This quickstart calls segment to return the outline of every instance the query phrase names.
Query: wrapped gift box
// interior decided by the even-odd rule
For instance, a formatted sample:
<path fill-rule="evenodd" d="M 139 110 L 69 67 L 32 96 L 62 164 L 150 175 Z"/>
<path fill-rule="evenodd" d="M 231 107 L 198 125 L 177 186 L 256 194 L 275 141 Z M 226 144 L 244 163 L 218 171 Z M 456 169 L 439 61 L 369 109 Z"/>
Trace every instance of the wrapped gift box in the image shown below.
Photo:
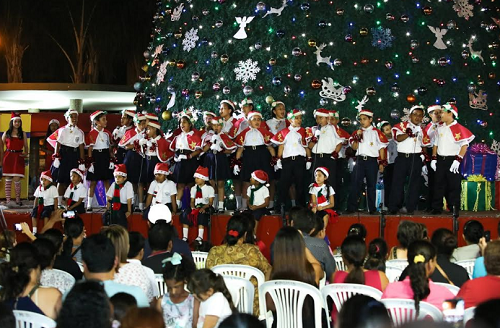
<path fill-rule="evenodd" d="M 461 210 L 476 211 L 485 211 L 494 210 L 495 200 L 495 183 L 488 181 L 471 181 L 463 180 L 461 188 Z"/>
<path fill-rule="evenodd" d="M 496 172 L 497 171 L 498 155 L 490 149 L 484 144 L 473 144 L 467 151 L 463 159 L 461 167 L 461 172 L 463 177 L 467 179 L 470 175 L 481 175 L 485 177 L 487 181 L 494 181 Z"/>
<path fill-rule="evenodd" d="M 495 181 L 495 190 L 499 190 L 499 192 L 496 192 L 494 196 L 495 202 L 494 201 L 495 209 L 499 209 L 500 207 L 500 181 Z"/>

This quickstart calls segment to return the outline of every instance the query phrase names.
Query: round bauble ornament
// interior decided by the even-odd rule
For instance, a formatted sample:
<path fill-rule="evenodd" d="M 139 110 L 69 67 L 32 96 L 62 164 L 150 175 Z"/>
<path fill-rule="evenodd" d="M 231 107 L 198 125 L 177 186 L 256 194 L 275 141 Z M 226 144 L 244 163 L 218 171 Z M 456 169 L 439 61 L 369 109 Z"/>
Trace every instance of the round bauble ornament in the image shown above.
<path fill-rule="evenodd" d="M 485 82 L 483 79 L 478 79 L 477 84 L 480 86 L 484 86 Z"/>
<path fill-rule="evenodd" d="M 186 97 L 187 96 L 189 95 L 189 89 L 183 89 L 181 92 L 182 96 Z"/>
<path fill-rule="evenodd" d="M 427 89 L 425 86 L 422 86 L 418 88 L 417 91 L 418 95 L 422 96 L 426 94 L 428 90 Z"/>
<path fill-rule="evenodd" d="M 156 114 L 159 114 L 161 111 L 161 107 L 157 107 L 154 109 Z"/>
<path fill-rule="evenodd" d="M 162 112 L 162 119 L 166 121 L 167 121 L 171 119 L 172 119 L 172 114 L 170 110 L 166 110 Z"/>
<path fill-rule="evenodd" d="M 419 42 L 416 40 L 411 40 L 410 44 L 410 48 L 413 50 L 414 50 L 419 47 Z"/>
<path fill-rule="evenodd" d="M 206 16 L 211 12 L 207 9 L 203 9 L 202 12 L 203 15 Z"/>
<path fill-rule="evenodd" d="M 456 29 L 457 25 L 455 21 L 453 20 L 449 20 L 447 23 L 447 29 L 451 30 Z"/>
<path fill-rule="evenodd" d="M 285 94 L 289 94 L 292 90 L 290 86 L 287 85 L 283 87 L 285 88 L 283 89 Z"/>
<path fill-rule="evenodd" d="M 267 96 L 265 99 L 266 103 L 268 104 L 272 104 L 274 102 L 274 98 L 271 96 Z"/>
<path fill-rule="evenodd" d="M 263 2 L 258 2 L 256 6 L 256 8 L 258 11 L 262 11 L 266 10 L 266 4 Z"/>
<path fill-rule="evenodd" d="M 345 41 L 350 43 L 353 42 L 353 38 L 351 34 L 347 34 L 344 38 Z"/>
<path fill-rule="evenodd" d="M 327 106 L 329 102 L 328 99 L 324 98 L 321 98 L 319 102 L 320 106 Z"/>
<path fill-rule="evenodd" d="M 341 119 L 341 125 L 345 127 L 349 127 L 350 126 L 352 122 L 350 118 L 346 117 L 345 117 Z"/>
<path fill-rule="evenodd" d="M 262 43 L 260 42 L 256 42 L 254 46 L 256 50 L 258 50 L 262 48 Z"/>
<path fill-rule="evenodd" d="M 176 92 L 176 87 L 172 85 L 168 85 L 167 88 L 167 92 L 171 93 Z"/>
<path fill-rule="evenodd" d="M 367 87 L 365 91 L 368 96 L 372 96 L 376 95 L 376 89 L 373 87 Z"/>
<path fill-rule="evenodd" d="M 147 51 L 144 51 L 143 55 L 145 59 L 149 59 L 151 55 L 150 51 L 146 50 Z"/>
<path fill-rule="evenodd" d="M 215 26 L 218 28 L 222 27 L 223 26 L 223 22 L 222 20 L 218 20 L 215 22 Z"/>
<path fill-rule="evenodd" d="M 360 28 L 359 32 L 360 36 L 364 36 L 363 37 L 368 35 L 369 31 L 368 32 L 368 28 L 364 27 L 362 28 Z"/>
<path fill-rule="evenodd" d="M 494 72 L 490 72 L 488 75 L 488 78 L 491 79 L 495 79 L 496 78 L 496 74 Z"/>
<path fill-rule="evenodd" d="M 274 66 L 276 63 L 276 59 L 275 58 L 271 58 L 269 61 L 269 65 Z"/>
<path fill-rule="evenodd" d="M 298 47 L 296 47 L 292 49 L 292 55 L 296 57 L 300 56 L 302 53 L 301 49 Z"/>
<path fill-rule="evenodd" d="M 302 75 L 298 74 L 295 74 L 294 76 L 294 80 L 298 82 L 299 81 L 302 79 Z"/>
<path fill-rule="evenodd" d="M 176 62 L 176 66 L 178 69 L 182 69 L 185 68 L 186 65 L 184 61 L 182 60 L 180 60 Z"/>
<path fill-rule="evenodd" d="M 469 93 L 473 93 L 476 92 L 477 88 L 476 85 L 472 84 L 468 84 L 467 87 L 467 89 Z"/>
<path fill-rule="evenodd" d="M 393 109 L 390 114 L 390 117 L 394 120 L 398 120 L 400 118 L 400 114 L 399 110 L 395 109 Z"/>
<path fill-rule="evenodd" d="M 198 72 L 193 72 L 191 78 L 192 81 L 198 81 L 200 78 L 200 73 Z"/>
<path fill-rule="evenodd" d="M 322 84 L 321 81 L 317 80 L 312 80 L 311 85 L 311 86 L 313 89 L 317 89 L 321 88 Z"/>
<path fill-rule="evenodd" d="M 395 16 L 393 14 L 389 13 L 387 13 L 386 16 L 386 20 L 389 21 L 393 21 L 395 20 Z"/>
<path fill-rule="evenodd" d="M 272 83 L 274 86 L 278 86 L 281 85 L 282 81 L 281 77 L 279 76 L 275 76 L 277 77 L 273 77 L 272 82 Z"/>
<path fill-rule="evenodd" d="M 230 87 L 226 86 L 224 87 L 223 88 L 223 94 L 227 95 L 227 93 L 228 95 L 231 91 Z"/>
<path fill-rule="evenodd" d="M 369 64 L 370 60 L 367 58 L 362 58 L 361 60 L 361 64 L 364 64 L 365 65 Z"/>
<path fill-rule="evenodd" d="M 496 41 L 493 42 L 489 44 L 488 43 L 488 48 L 495 50 L 499 48 L 500 48 L 500 43 Z"/>
<path fill-rule="evenodd" d="M 202 91 L 195 91 L 195 98 L 198 99 L 202 97 L 203 93 Z"/>
<path fill-rule="evenodd" d="M 211 58 L 214 59 L 218 58 L 218 53 L 215 51 L 214 50 L 211 54 Z"/>
<path fill-rule="evenodd" d="M 345 94 L 346 95 L 352 91 L 352 87 L 350 86 L 344 86 L 342 91 L 344 95 Z"/>
<path fill-rule="evenodd" d="M 409 16 L 405 14 L 401 15 L 400 19 L 403 23 L 407 23 L 409 20 Z"/>
<path fill-rule="evenodd" d="M 176 66 L 176 61 L 174 60 L 169 60 L 168 59 L 167 64 L 169 67 L 173 67 Z"/>
<path fill-rule="evenodd" d="M 374 9 L 374 5 L 372 4 L 365 4 L 363 8 L 363 10 L 367 13 L 373 13 Z"/>
<path fill-rule="evenodd" d="M 346 11 L 342 8 L 337 8 L 336 10 L 336 14 L 339 16 L 343 16 L 345 12 Z"/>
<path fill-rule="evenodd" d="M 195 22 L 199 21 L 199 16 L 195 15 L 193 15 L 191 19 L 193 19 L 191 20 Z"/>
<path fill-rule="evenodd" d="M 490 58 L 491 61 L 496 61 L 497 59 L 497 55 L 495 54 L 490 54 L 489 58 Z"/>
<path fill-rule="evenodd" d="M 301 10 L 306 11 L 308 11 L 310 8 L 310 4 L 307 2 L 305 2 L 300 5 Z"/>
<path fill-rule="evenodd" d="M 432 14 L 433 10 L 432 7 L 428 6 L 424 6 L 422 9 L 423 13 L 428 16 Z"/>
<path fill-rule="evenodd" d="M 316 45 L 316 40 L 312 39 L 309 39 L 308 41 L 308 45 L 311 47 L 315 47 Z"/>
<path fill-rule="evenodd" d="M 318 27 L 323 28 L 327 27 L 327 25 L 326 21 L 322 20 L 318 22 Z"/>
<path fill-rule="evenodd" d="M 217 83 L 214 83 L 212 87 L 213 91 L 217 92 L 219 91 L 221 87 L 220 83 L 216 82 Z"/>
<path fill-rule="evenodd" d="M 447 102 L 451 105 L 456 105 L 456 98 L 452 98 L 454 97 L 450 98 Z"/>
<path fill-rule="evenodd" d="M 398 84 L 396 83 L 394 83 L 391 87 L 391 92 L 397 93 L 400 92 L 400 88 Z"/>
<path fill-rule="evenodd" d="M 335 66 L 337 67 L 342 65 L 342 60 L 338 58 L 335 58 L 333 62 L 334 66 Z"/>
<path fill-rule="evenodd" d="M 443 87 L 446 83 L 447 82 L 443 79 L 436 79 L 435 81 L 438 86 Z"/>
<path fill-rule="evenodd" d="M 415 64 L 419 63 L 419 61 L 420 61 L 418 57 L 414 56 L 412 56 L 411 59 L 412 63 Z"/>
<path fill-rule="evenodd" d="M 469 58 L 470 54 L 467 50 L 463 50 L 461 53 L 462 58 L 465 59 L 465 60 Z"/>
<path fill-rule="evenodd" d="M 447 66 L 447 59 L 444 57 L 440 57 L 437 62 L 439 66 L 443 67 Z"/>
<path fill-rule="evenodd" d="M 480 125 L 482 128 L 487 128 L 488 126 L 488 122 L 486 121 L 482 121 L 481 120 Z"/>
<path fill-rule="evenodd" d="M 141 82 L 137 82 L 133 84 L 135 85 L 133 86 L 135 91 L 141 91 L 142 89 L 142 84 Z"/>
<path fill-rule="evenodd" d="M 229 60 L 229 56 L 226 54 L 224 54 L 220 56 L 220 59 L 223 64 L 226 64 Z"/>
<path fill-rule="evenodd" d="M 417 100 L 416 99 L 415 95 L 411 94 L 407 95 L 406 99 L 408 103 L 412 104 L 413 103 Z"/>
<path fill-rule="evenodd" d="M 393 62 L 391 61 L 386 61 L 385 63 L 385 67 L 388 69 L 392 69 L 393 67 Z"/>
<path fill-rule="evenodd" d="M 277 30 L 276 33 L 276 35 L 280 38 L 284 37 L 285 35 L 285 31 L 283 30 Z"/>
<path fill-rule="evenodd" d="M 243 90 L 244 95 L 248 96 L 252 94 L 253 93 L 253 89 L 252 87 L 247 85 L 247 86 L 244 87 Z"/>

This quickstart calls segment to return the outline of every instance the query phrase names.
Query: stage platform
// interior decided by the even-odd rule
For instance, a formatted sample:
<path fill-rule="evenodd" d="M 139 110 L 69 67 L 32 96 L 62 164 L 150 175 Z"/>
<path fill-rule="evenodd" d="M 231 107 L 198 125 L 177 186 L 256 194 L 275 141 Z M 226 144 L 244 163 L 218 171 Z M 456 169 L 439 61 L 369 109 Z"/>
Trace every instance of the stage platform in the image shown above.
<path fill-rule="evenodd" d="M 396 236 L 398 224 L 402 219 L 426 224 L 430 237 L 436 229 L 443 227 L 454 231 L 454 221 L 452 215 L 441 215 L 437 216 L 420 213 L 411 216 L 399 215 L 386 215 L 384 220 L 378 215 L 369 215 L 360 211 L 359 215 L 340 216 L 338 222 L 327 227 L 327 233 L 332 249 L 339 247 L 347 233 L 349 226 L 355 223 L 363 223 L 367 229 L 366 243 L 377 237 L 384 237 L 390 247 L 398 244 Z M 500 211 L 487 211 L 483 212 L 460 212 L 460 216 L 457 221 L 459 246 L 465 245 L 462 237 L 463 227 L 466 222 L 473 219 L 480 221 L 486 230 L 491 230 L 491 239 L 499 238 L 497 228 L 500 217 Z M 282 217 L 277 215 L 263 217 L 258 227 L 257 237 L 267 245 L 271 245 L 277 232 L 283 225 Z M 212 215 L 211 243 L 218 246 L 223 240 L 230 215 Z M 88 213 L 81 216 L 85 224 L 87 235 L 98 233 L 102 226 L 101 213 Z M 6 212 L 5 215 L 9 229 L 13 229 L 14 223 L 26 222 L 31 226 L 30 213 L 25 210 L 19 209 Z M 137 231 L 147 237 L 148 226 L 141 214 L 134 214 L 128 219 L 130 231 Z M 182 233 L 182 226 L 177 215 L 172 218 L 180 236 Z M 198 233 L 196 227 L 192 227 L 189 232 L 189 240 L 194 240 Z M 26 240 L 26 236 L 17 231 L 17 238 L 18 242 Z M 385 226 L 381 230 L 381 223 L 385 222 Z M 208 233 L 205 229 L 205 238 L 208 238 Z M 59 223 L 58 228 L 62 228 Z"/>

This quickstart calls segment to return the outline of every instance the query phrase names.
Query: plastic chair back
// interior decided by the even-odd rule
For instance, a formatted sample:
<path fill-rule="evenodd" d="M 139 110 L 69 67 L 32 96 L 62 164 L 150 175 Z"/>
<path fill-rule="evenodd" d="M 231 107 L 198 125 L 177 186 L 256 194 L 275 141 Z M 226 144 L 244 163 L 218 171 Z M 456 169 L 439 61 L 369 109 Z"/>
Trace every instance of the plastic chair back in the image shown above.
<path fill-rule="evenodd" d="M 275 305 L 276 313 L 275 319 L 277 328 L 303 328 L 302 322 L 303 316 L 303 308 L 306 297 L 310 296 L 314 302 L 313 315 L 315 322 L 315 328 L 322 328 L 322 312 L 324 307 L 324 303 L 320 292 L 316 287 L 302 282 L 287 280 L 272 280 L 264 283 L 259 289 L 259 303 L 264 304 L 265 314 L 267 312 L 266 296 L 268 293 Z M 269 317 L 266 317 L 266 324 L 268 328 L 273 324 Z M 330 326 L 329 321 L 326 326 Z"/>
<path fill-rule="evenodd" d="M 209 253 L 205 252 L 194 251 L 192 254 L 193 260 L 195 264 L 197 269 L 202 269 L 206 267 L 206 261 L 208 254 Z"/>
<path fill-rule="evenodd" d="M 16 321 L 16 328 L 56 328 L 56 322 L 50 318 L 43 315 L 27 311 L 15 310 L 13 311 Z"/>
<path fill-rule="evenodd" d="M 458 293 L 460 289 L 459 287 L 446 283 L 435 282 L 434 284 L 437 285 L 445 287 L 449 290 L 456 296 Z"/>
<path fill-rule="evenodd" d="M 325 274 L 323 274 L 323 278 L 319 281 L 319 288 L 320 290 L 324 287 L 326 286 L 326 272 L 322 272 Z"/>
<path fill-rule="evenodd" d="M 321 293 L 326 306 L 330 297 L 332 299 L 336 309 L 339 311 L 344 303 L 348 299 L 354 295 L 359 294 L 366 295 L 372 297 L 377 300 L 381 300 L 382 292 L 374 287 L 359 284 L 345 283 L 333 283 L 321 288 Z M 329 314 L 329 311 L 326 312 Z"/>
<path fill-rule="evenodd" d="M 394 282 L 398 281 L 403 271 L 401 268 L 388 265 L 386 265 L 386 268 L 385 273 L 389 281 L 390 282 Z"/>
<path fill-rule="evenodd" d="M 386 266 L 396 267 L 401 269 L 403 271 L 408 265 L 408 260 L 404 259 L 394 259 L 392 260 L 386 261 Z"/>
<path fill-rule="evenodd" d="M 463 326 L 466 327 L 467 327 L 468 320 L 469 321 L 474 318 L 475 312 L 476 307 L 472 307 L 465 309 L 463 321 Z"/>
<path fill-rule="evenodd" d="M 424 301 L 419 302 L 420 311 L 418 317 L 415 308 L 415 301 L 407 299 L 388 298 L 386 299 L 382 299 L 380 300 L 386 307 L 391 318 L 393 322 L 396 327 L 403 325 L 405 323 L 430 317 L 435 321 L 442 321 L 443 316 L 441 310 L 429 303 L 423 302 Z"/>
<path fill-rule="evenodd" d="M 223 277 L 225 282 L 226 286 L 231 294 L 234 306 L 238 309 L 238 312 L 242 313 L 253 314 L 254 288 L 253 284 L 248 280 L 244 278 L 224 275 Z"/>
<path fill-rule="evenodd" d="M 469 274 L 469 278 L 472 279 L 475 263 L 475 259 L 471 259 L 473 260 L 464 260 L 455 262 L 455 264 L 459 265 L 465 268 L 468 274 Z"/>
<path fill-rule="evenodd" d="M 341 255 L 335 255 L 333 256 L 335 261 L 337 270 L 340 271 L 347 271 L 347 268 L 344 263 Z"/>
<path fill-rule="evenodd" d="M 159 293 L 158 297 L 160 297 L 164 295 L 167 291 L 167 287 L 162 274 L 155 274 L 155 278 L 158 288 Z"/>

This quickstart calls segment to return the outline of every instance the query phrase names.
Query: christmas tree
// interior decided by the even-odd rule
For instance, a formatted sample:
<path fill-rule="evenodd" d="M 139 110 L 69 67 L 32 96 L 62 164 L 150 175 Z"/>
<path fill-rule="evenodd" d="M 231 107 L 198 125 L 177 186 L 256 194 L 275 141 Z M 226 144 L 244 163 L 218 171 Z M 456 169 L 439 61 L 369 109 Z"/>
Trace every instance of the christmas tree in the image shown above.
<path fill-rule="evenodd" d="M 268 0 L 264 2 L 241 0 L 160 0 L 158 5 L 149 47 L 144 53 L 145 61 L 140 81 L 136 83 L 137 96 L 135 102 L 139 109 L 159 113 L 164 129 L 173 129 L 177 124 L 171 114 L 189 107 L 201 110 L 216 110 L 222 98 L 238 102 L 249 95 L 265 118 L 269 118 L 272 99 L 284 101 L 288 110 L 298 108 L 305 111 L 305 125 L 313 125 L 312 110 L 321 107 L 339 110 L 343 127 L 354 126 L 358 107 L 363 106 L 374 111 L 376 120 L 388 120 L 393 124 L 405 118 L 405 110 L 416 104 L 429 105 L 437 103 L 455 102 L 459 110 L 459 120 L 477 136 L 477 140 L 494 138 L 494 127 L 500 124 L 498 112 L 500 76 L 496 77 L 500 16 L 497 1 L 475 0 L 432 0 L 410 1 L 392 0 L 352 1 L 302 0 Z"/>

